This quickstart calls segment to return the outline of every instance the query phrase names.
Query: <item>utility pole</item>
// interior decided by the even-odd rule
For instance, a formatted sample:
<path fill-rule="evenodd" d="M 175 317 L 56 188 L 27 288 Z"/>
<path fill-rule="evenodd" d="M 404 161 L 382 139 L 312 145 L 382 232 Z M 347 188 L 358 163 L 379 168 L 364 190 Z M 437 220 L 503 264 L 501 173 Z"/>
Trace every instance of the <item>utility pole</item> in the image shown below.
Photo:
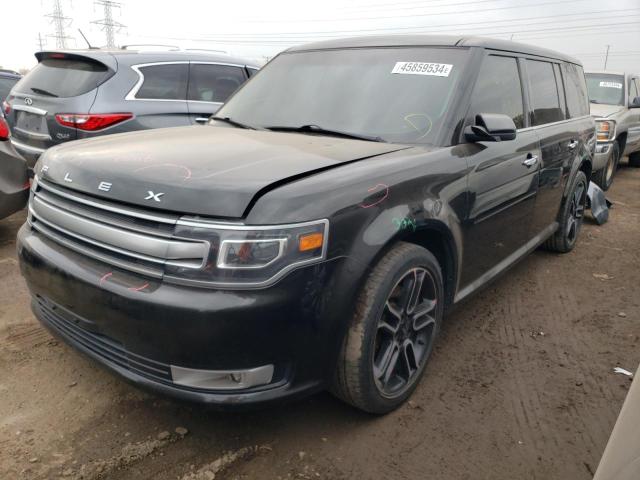
<path fill-rule="evenodd" d="M 605 72 L 607 67 L 608 58 L 610 47 L 610 45 L 607 45 L 606 54 L 605 56 L 604 67 Z"/>
<path fill-rule="evenodd" d="M 106 46 L 110 48 L 115 48 L 115 32 L 126 26 L 121 23 L 114 20 L 113 15 L 113 8 L 121 8 L 121 3 L 111 0 L 96 0 L 93 4 L 103 7 L 104 16 L 102 19 L 91 22 L 102 26 L 106 37 Z"/>
<path fill-rule="evenodd" d="M 53 12 L 44 16 L 51 18 L 51 22 L 54 24 L 55 32 L 52 36 L 56 39 L 56 48 L 61 49 L 66 49 L 66 40 L 72 38 L 66 35 L 65 28 L 71 24 L 71 20 L 69 17 L 65 17 L 63 13 L 61 0 L 53 0 Z"/>

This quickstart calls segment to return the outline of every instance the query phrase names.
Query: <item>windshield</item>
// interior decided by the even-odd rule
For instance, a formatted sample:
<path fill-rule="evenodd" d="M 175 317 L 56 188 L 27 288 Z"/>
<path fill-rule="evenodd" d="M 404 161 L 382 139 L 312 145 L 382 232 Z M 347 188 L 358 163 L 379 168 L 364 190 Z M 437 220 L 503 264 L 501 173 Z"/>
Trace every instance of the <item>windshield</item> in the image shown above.
<path fill-rule="evenodd" d="M 306 126 L 315 126 L 305 132 L 321 134 L 320 129 L 401 143 L 434 143 L 442 127 L 445 115 L 454 95 L 469 53 L 467 49 L 413 48 L 374 48 L 294 52 L 279 55 L 253 78 L 215 114 L 219 117 L 227 117 L 237 122 L 260 128 L 296 128 Z"/>
<path fill-rule="evenodd" d="M 591 102 L 599 104 L 620 105 L 624 104 L 624 78 L 622 75 L 604 74 L 599 74 L 585 73 L 589 96 Z"/>

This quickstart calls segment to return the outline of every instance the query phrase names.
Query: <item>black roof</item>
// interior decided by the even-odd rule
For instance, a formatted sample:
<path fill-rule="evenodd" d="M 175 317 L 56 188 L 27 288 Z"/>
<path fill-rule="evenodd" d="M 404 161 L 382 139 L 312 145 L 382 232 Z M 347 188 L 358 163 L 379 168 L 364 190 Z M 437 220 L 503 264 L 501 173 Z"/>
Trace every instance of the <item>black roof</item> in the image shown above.
<path fill-rule="evenodd" d="M 556 59 L 576 64 L 582 65 L 580 61 L 562 53 L 526 44 L 505 40 L 474 36 L 432 35 L 386 35 L 384 36 L 364 36 L 316 42 L 293 47 L 287 50 L 288 52 L 329 49 L 377 47 L 437 46 L 460 47 L 478 47 L 492 49 L 501 51 L 521 53 Z"/>

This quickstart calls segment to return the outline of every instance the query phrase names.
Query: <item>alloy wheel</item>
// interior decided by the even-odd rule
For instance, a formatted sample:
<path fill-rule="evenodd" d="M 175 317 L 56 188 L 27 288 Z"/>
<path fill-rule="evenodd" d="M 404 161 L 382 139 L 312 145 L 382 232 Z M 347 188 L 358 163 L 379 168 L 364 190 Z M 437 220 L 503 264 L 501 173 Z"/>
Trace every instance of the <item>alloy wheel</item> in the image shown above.
<path fill-rule="evenodd" d="M 378 322 L 373 357 L 373 372 L 376 385 L 381 395 L 390 398 L 400 396 L 415 383 L 431 351 L 436 334 L 437 292 L 435 280 L 425 268 L 417 267 L 406 272 L 395 285 L 385 303 L 384 309 Z"/>
<path fill-rule="evenodd" d="M 567 222 L 567 238 L 570 243 L 575 242 L 584 216 L 586 195 L 586 184 L 581 180 L 577 185 L 572 195 Z"/>

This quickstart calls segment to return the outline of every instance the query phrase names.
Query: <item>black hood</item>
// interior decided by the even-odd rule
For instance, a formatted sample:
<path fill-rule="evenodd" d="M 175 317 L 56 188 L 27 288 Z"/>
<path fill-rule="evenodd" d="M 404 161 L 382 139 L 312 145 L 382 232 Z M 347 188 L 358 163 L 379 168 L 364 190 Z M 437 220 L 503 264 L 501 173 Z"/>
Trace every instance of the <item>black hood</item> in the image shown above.
<path fill-rule="evenodd" d="M 37 170 L 48 180 L 68 188 L 115 201 L 180 213 L 235 218 L 242 217 L 254 198 L 283 183 L 348 162 L 359 160 L 407 148 L 407 146 L 305 134 L 248 130 L 236 128 L 208 126 L 195 126 L 152 130 L 107 136 L 60 145 L 49 150 L 44 154 Z"/>

